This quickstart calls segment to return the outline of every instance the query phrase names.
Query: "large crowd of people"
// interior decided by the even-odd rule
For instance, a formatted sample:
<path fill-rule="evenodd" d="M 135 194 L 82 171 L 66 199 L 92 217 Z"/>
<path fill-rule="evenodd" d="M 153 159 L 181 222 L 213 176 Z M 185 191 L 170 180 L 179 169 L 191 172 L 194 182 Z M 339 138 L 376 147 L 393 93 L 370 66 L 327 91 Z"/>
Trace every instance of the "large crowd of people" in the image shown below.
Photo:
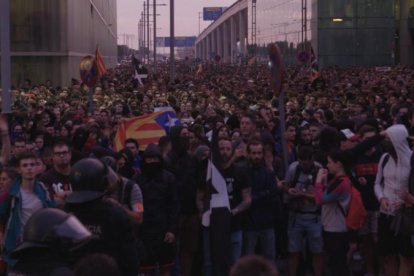
<path fill-rule="evenodd" d="M 64 257 L 65 265 L 77 275 L 94 275 L 92 263 L 114 264 L 112 269 L 100 270 L 99 275 L 119 269 L 121 275 L 153 275 L 155 270 L 161 275 L 202 275 L 209 276 L 242 275 L 253 266 L 264 271 L 259 275 L 277 275 L 276 264 L 283 259 L 287 260 L 286 275 L 350 275 L 357 260 L 364 260 L 358 270 L 366 275 L 413 276 L 414 240 L 409 220 L 414 199 L 413 141 L 414 129 L 414 70 L 400 66 L 381 68 L 332 68 L 321 70 L 320 77 L 311 82 L 305 68 L 287 67 L 282 87 L 285 94 L 285 122 L 280 121 L 279 99 L 271 86 L 269 68 L 263 65 L 239 66 L 211 63 L 194 67 L 188 62 L 178 62 L 175 80 L 170 80 L 167 68 L 160 64 L 142 84 L 134 76 L 134 67 L 125 64 L 109 70 L 94 87 L 93 102 L 88 101 L 88 88 L 74 78 L 70 87 L 57 86 L 50 81 L 35 85 L 28 79 L 12 92 L 12 113 L 1 115 L 0 228 L 3 258 L 9 275 L 19 275 L 21 245 L 25 241 L 24 228 L 34 213 L 43 208 L 59 208 L 74 215 L 96 237 Z M 171 107 L 181 121 L 155 143 L 143 148 L 138 141 L 127 136 L 122 149 L 115 151 L 114 140 L 119 125 L 131 118 L 150 113 L 160 107 Z M 226 184 L 226 205 L 214 205 L 220 193 L 211 182 L 221 180 Z M 351 214 L 363 218 L 363 224 L 351 230 L 348 223 Z M 363 203 L 355 212 L 359 197 Z M 287 145 L 287 155 L 283 155 L 283 145 Z M 251 255 L 261 255 L 256 258 L 243 258 Z"/>

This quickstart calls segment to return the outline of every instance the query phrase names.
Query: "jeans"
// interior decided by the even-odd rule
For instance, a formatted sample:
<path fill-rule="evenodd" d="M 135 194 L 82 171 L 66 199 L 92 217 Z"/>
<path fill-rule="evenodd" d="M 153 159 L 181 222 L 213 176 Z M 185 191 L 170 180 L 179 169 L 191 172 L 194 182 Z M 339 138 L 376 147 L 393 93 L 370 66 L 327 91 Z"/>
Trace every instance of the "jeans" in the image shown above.
<path fill-rule="evenodd" d="M 275 261 L 275 238 L 274 229 L 270 227 L 270 229 L 250 231 L 245 231 L 244 234 L 243 244 L 244 250 L 244 255 L 255 254 L 255 249 L 258 243 L 261 250 L 261 255 L 273 262 Z"/>
<path fill-rule="evenodd" d="M 349 270 L 347 262 L 347 254 L 348 250 L 349 242 L 348 232 L 324 232 L 325 238 L 325 242 L 326 252 L 328 256 L 328 265 L 331 275 L 340 276 L 349 276 Z"/>
<path fill-rule="evenodd" d="M 205 227 L 202 227 L 202 231 L 203 251 L 204 276 L 211 276 L 212 274 L 212 261 L 211 256 L 210 239 L 210 235 L 209 228 Z"/>
<path fill-rule="evenodd" d="M 302 251 L 303 247 L 303 241 L 306 236 L 308 242 L 310 251 L 315 254 L 323 253 L 323 232 L 321 223 L 319 217 L 312 219 L 305 219 L 298 216 L 293 215 L 289 217 L 288 235 L 289 239 L 288 243 L 288 247 L 289 253 L 297 253 Z"/>
<path fill-rule="evenodd" d="M 231 256 L 231 265 L 232 265 L 241 257 L 242 251 L 242 246 L 243 242 L 242 235 L 242 231 L 240 230 L 236 230 L 231 233 L 231 251 L 232 249 Z"/>
<path fill-rule="evenodd" d="M 210 236 L 209 228 L 203 227 L 202 231 L 203 245 L 203 251 L 204 273 L 205 276 L 211 276 L 213 267 L 211 255 L 211 251 Z M 233 264 L 241 257 L 242 249 L 242 231 L 238 230 L 231 233 L 231 242 L 232 246 L 231 259 L 231 264 Z"/>

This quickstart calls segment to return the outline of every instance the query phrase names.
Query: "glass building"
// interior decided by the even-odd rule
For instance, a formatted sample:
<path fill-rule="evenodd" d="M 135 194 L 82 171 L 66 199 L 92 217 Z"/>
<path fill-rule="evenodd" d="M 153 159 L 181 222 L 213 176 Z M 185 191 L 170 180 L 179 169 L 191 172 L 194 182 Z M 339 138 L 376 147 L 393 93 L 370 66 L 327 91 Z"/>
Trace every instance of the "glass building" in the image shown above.
<path fill-rule="evenodd" d="M 321 66 L 353 66 L 358 65 L 367 66 L 399 64 L 414 65 L 414 0 L 256 0 L 256 27 L 254 27 L 254 21 L 252 0 L 250 0 L 248 21 L 249 31 L 249 45 L 258 45 L 254 50 L 259 57 L 265 58 L 267 54 L 266 48 L 268 44 L 274 42 L 278 43 L 286 63 L 297 64 L 297 55 L 301 50 L 310 48 L 306 42 L 310 42 L 318 57 L 318 61 Z M 254 29 L 256 29 L 256 36 L 254 37 Z"/>
<path fill-rule="evenodd" d="M 107 67 L 112 67 L 116 65 L 117 52 L 116 17 L 116 0 L 37 0 L 33 1 L 21 0 L 12 0 L 11 5 L 11 20 L 10 27 L 11 45 L 12 85 L 19 85 L 27 78 L 31 79 L 33 83 L 43 83 L 49 79 L 56 85 L 68 85 L 73 77 L 79 80 L 79 63 L 83 56 L 94 55 L 96 46 L 98 46 L 101 53 L 104 57 Z"/>
<path fill-rule="evenodd" d="M 321 66 L 330 66 L 337 65 L 341 66 L 354 65 L 387 65 L 395 63 L 395 43 L 396 23 L 394 11 L 394 3 L 390 0 L 338 0 L 334 1 L 328 0 L 314 0 L 313 6 L 314 16 L 317 17 L 317 33 L 314 43 L 316 46 Z"/>

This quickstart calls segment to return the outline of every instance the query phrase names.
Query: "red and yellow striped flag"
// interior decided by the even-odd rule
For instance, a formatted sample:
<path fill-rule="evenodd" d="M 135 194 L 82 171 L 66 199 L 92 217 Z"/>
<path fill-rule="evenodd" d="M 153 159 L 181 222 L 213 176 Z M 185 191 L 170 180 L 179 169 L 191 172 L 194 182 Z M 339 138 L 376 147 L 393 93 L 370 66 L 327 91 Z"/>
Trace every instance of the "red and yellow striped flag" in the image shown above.
<path fill-rule="evenodd" d="M 96 68 L 97 68 L 98 77 L 100 77 L 105 74 L 107 70 L 102 56 L 99 51 L 98 47 L 96 48 L 95 59 Z"/>
<path fill-rule="evenodd" d="M 147 114 L 137 117 L 132 118 L 120 124 L 117 131 L 114 141 L 114 150 L 118 151 L 125 147 L 124 146 L 125 140 L 129 138 L 136 139 L 139 144 L 139 148 L 141 151 L 145 150 L 148 145 L 153 143 L 156 144 L 158 143 L 160 137 L 165 136 L 167 133 L 166 129 L 168 129 L 173 126 L 179 124 L 179 120 L 176 118 L 175 113 L 171 112 L 154 112 L 156 113 Z"/>

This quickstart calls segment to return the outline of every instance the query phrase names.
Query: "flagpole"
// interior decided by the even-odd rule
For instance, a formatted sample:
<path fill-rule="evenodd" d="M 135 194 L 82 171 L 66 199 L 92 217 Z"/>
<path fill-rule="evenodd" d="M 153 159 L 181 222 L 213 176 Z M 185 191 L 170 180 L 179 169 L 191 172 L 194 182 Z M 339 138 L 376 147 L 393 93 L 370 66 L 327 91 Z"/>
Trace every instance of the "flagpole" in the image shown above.
<path fill-rule="evenodd" d="M 281 132 L 281 140 L 283 156 L 285 173 L 286 171 L 287 173 L 288 165 L 288 151 L 287 142 L 285 138 L 286 122 L 285 117 L 285 103 L 284 105 L 285 97 L 285 93 L 282 87 L 282 89 L 279 96 L 278 101 L 279 116 Z"/>
<path fill-rule="evenodd" d="M 88 95 L 88 100 L 89 104 L 88 108 L 88 112 L 92 117 L 94 109 L 93 104 L 93 98 L 94 90 L 94 86 L 90 87 L 89 86 Z"/>
<path fill-rule="evenodd" d="M 284 103 L 285 99 L 285 92 L 283 89 L 284 67 L 282 61 L 282 57 L 279 49 L 276 44 L 271 44 L 268 49 L 270 62 L 271 84 L 274 91 L 275 95 L 278 99 L 278 106 L 280 126 L 280 140 L 282 148 L 282 152 L 284 161 L 285 171 L 287 171 L 288 165 L 288 151 L 287 142 L 285 136 L 286 125 L 285 105 Z"/>

